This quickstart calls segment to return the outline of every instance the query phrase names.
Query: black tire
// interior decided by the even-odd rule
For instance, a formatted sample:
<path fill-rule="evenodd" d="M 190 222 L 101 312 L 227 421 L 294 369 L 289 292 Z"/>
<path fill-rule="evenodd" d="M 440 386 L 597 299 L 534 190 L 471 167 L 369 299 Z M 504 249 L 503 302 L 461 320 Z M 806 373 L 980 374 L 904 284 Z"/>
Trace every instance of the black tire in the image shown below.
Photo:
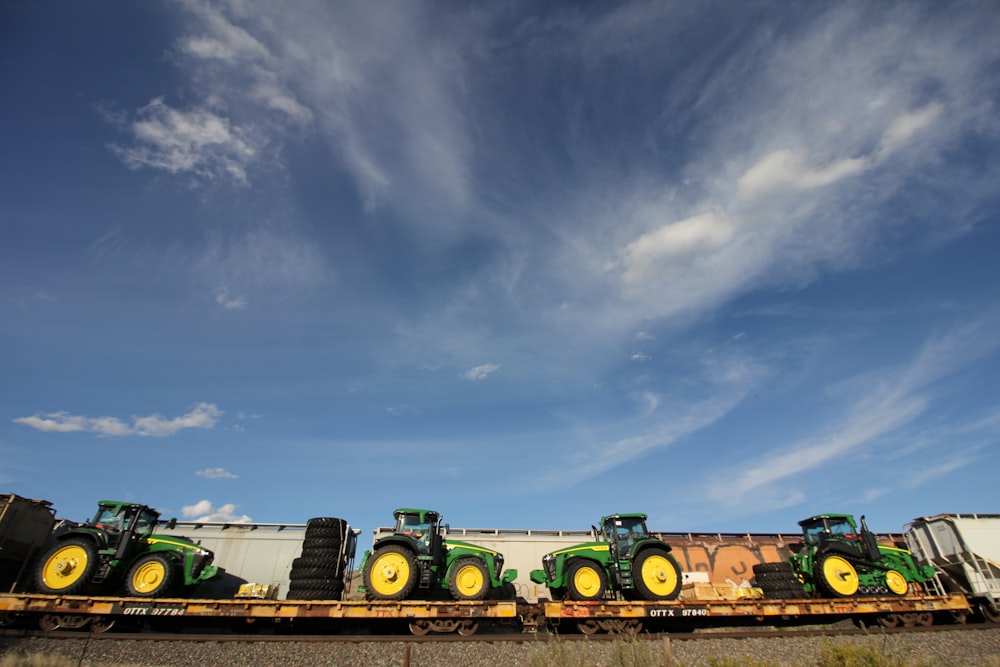
<path fill-rule="evenodd" d="M 306 526 L 308 531 L 320 528 L 338 528 L 342 532 L 346 530 L 348 524 L 344 519 L 333 517 L 316 517 L 308 520 Z"/>
<path fill-rule="evenodd" d="M 311 579 L 302 579 L 290 581 L 289 591 L 312 590 L 321 590 L 338 593 L 344 590 L 344 584 L 340 579 L 320 578 L 315 578 Z"/>
<path fill-rule="evenodd" d="M 40 560 L 35 573 L 35 584 L 40 592 L 52 595 L 71 595 L 79 593 L 85 589 L 92 580 L 98 564 L 98 550 L 94 542 L 86 538 L 77 537 L 64 540 L 48 551 Z"/>
<path fill-rule="evenodd" d="M 593 601 L 601 599 L 607 590 L 608 586 L 607 576 L 602 566 L 595 562 L 580 558 L 572 560 L 568 567 L 566 584 L 570 598 L 577 601 Z M 580 587 L 596 580 L 597 585 L 589 588 Z"/>
<path fill-rule="evenodd" d="M 322 556 L 318 557 L 300 557 L 293 559 L 290 569 L 309 568 L 335 569 L 339 568 L 339 559 L 337 554 L 331 554 L 330 558 Z"/>
<path fill-rule="evenodd" d="M 137 558 L 129 569 L 125 578 L 126 591 L 131 596 L 136 597 L 155 598 L 165 596 L 173 587 L 176 580 L 177 571 L 174 562 L 164 554 L 158 553 L 151 553 Z"/>
<path fill-rule="evenodd" d="M 314 560 L 320 560 L 330 562 L 338 560 L 341 556 L 340 549 L 331 549 L 327 547 L 304 547 L 301 551 L 300 557 L 305 559 Z"/>
<path fill-rule="evenodd" d="M 419 577 L 416 556 L 411 550 L 396 544 L 389 544 L 372 553 L 366 562 L 363 574 L 364 583 L 369 595 L 375 599 L 390 600 L 404 600 L 412 593 Z M 397 582 L 387 581 L 379 574 L 375 574 L 376 568 L 383 564 L 383 559 L 391 559 L 408 565 L 404 580 Z M 379 586 L 373 585 L 373 578 Z"/>
<path fill-rule="evenodd" d="M 286 599 L 293 600 L 340 600 L 342 597 L 342 590 L 320 589 L 304 589 L 300 590 L 289 590 Z"/>
<path fill-rule="evenodd" d="M 336 526 L 315 526 L 306 529 L 304 537 L 328 537 L 343 540 L 346 534 L 346 527 Z"/>
<path fill-rule="evenodd" d="M 636 589 L 643 599 L 651 601 L 672 600 L 678 598 L 683 582 L 683 576 L 680 566 L 671 554 L 658 548 L 649 548 L 641 551 L 634 560 L 632 566 L 632 573 Z M 671 571 L 658 573 L 665 577 L 664 581 L 647 581 L 644 575 L 644 565 L 653 558 L 661 559 L 660 564 Z"/>
<path fill-rule="evenodd" d="M 290 570 L 289 576 L 290 580 L 311 579 L 335 579 L 339 578 L 339 574 L 338 570 L 330 567 L 308 568 L 301 567 Z"/>
<path fill-rule="evenodd" d="M 753 567 L 753 572 L 758 577 L 763 574 L 780 573 L 792 573 L 791 565 L 786 560 L 781 562 L 755 564 Z"/>
<path fill-rule="evenodd" d="M 454 599 L 461 601 L 476 601 L 483 600 L 491 590 L 491 578 L 485 561 L 477 556 L 460 558 L 452 567 L 449 579 L 449 591 Z"/>
<path fill-rule="evenodd" d="M 341 538 L 331 537 L 316 537 L 306 536 L 303 541 L 303 550 L 310 549 L 320 549 L 339 552 L 342 542 Z"/>

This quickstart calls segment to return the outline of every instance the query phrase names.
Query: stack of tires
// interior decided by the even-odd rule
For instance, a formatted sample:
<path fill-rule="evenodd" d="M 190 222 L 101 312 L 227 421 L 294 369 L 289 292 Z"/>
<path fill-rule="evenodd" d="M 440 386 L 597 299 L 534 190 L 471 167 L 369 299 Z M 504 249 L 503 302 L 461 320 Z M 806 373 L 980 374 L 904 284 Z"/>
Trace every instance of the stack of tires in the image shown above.
<path fill-rule="evenodd" d="M 754 576 L 754 585 L 762 589 L 765 598 L 774 599 L 804 599 L 809 597 L 788 561 L 784 562 L 758 564 L 753 566 Z"/>
<path fill-rule="evenodd" d="M 340 600 L 345 587 L 344 581 L 347 565 L 346 546 L 350 529 L 345 519 L 331 517 L 319 517 L 308 520 L 301 555 L 293 560 L 289 576 L 290 582 L 287 599 L 310 600 Z"/>

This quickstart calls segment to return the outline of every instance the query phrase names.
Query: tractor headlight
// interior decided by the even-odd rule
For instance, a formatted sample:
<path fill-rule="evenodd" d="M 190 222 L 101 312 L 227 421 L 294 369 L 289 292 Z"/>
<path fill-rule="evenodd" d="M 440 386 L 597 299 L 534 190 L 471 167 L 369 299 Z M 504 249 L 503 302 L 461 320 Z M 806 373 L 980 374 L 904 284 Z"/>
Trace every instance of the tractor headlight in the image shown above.
<path fill-rule="evenodd" d="M 545 572 L 547 577 L 550 581 L 555 579 L 555 558 L 552 554 L 548 554 L 543 557 L 543 568 Z"/>

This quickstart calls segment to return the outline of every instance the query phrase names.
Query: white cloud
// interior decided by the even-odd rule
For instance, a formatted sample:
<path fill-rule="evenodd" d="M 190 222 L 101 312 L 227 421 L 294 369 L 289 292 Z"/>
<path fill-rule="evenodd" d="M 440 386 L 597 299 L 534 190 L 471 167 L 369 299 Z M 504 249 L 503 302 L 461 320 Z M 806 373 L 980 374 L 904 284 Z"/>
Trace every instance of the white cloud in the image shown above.
<path fill-rule="evenodd" d="M 238 476 L 220 467 L 215 468 L 207 468 L 196 472 L 195 475 L 211 479 L 236 479 Z"/>
<path fill-rule="evenodd" d="M 742 199 L 750 199 L 769 194 L 781 188 L 802 191 L 831 185 L 846 178 L 860 174 L 878 165 L 891 154 L 902 147 L 920 131 L 932 123 L 941 113 L 943 104 L 933 103 L 919 109 L 906 111 L 892 120 L 882 136 L 877 148 L 869 154 L 859 157 L 834 157 L 831 162 L 818 166 L 812 165 L 803 153 L 787 149 L 775 150 L 763 156 L 738 179 L 737 187 Z"/>
<path fill-rule="evenodd" d="M 110 417 L 87 418 L 83 416 L 71 415 L 66 412 L 57 412 L 18 418 L 12 421 L 45 432 L 90 432 L 108 436 L 124 436 L 133 435 L 159 437 L 172 435 L 181 430 L 191 428 L 209 429 L 214 426 L 223 413 L 216 405 L 209 403 L 200 403 L 184 415 L 170 419 L 158 415 L 142 416 L 133 416 L 131 426 L 118 418 Z"/>
<path fill-rule="evenodd" d="M 244 184 L 247 180 L 246 168 L 256 155 L 257 149 L 250 138 L 248 129 L 233 125 L 230 120 L 204 107 L 198 107 L 185 111 L 172 108 L 164 103 L 163 98 L 156 98 L 137 112 L 137 118 L 126 127 L 134 142 L 130 146 L 112 145 L 112 150 L 130 169 L 151 168 L 163 170 L 173 174 L 187 173 L 208 179 L 225 177 Z"/>
<path fill-rule="evenodd" d="M 237 514 L 238 505 L 230 503 L 216 507 L 206 498 L 194 504 L 182 507 L 181 511 L 182 517 L 186 520 L 196 522 L 243 523 L 251 523 L 251 517 Z"/>
<path fill-rule="evenodd" d="M 677 222 L 666 224 L 651 232 L 645 233 L 624 248 L 622 261 L 623 267 L 622 280 L 626 286 L 644 285 L 661 279 L 662 275 L 676 272 L 679 265 L 686 265 L 692 256 L 704 253 L 712 253 L 732 240 L 736 230 L 735 222 L 723 214 L 715 212 L 708 212 Z"/>
<path fill-rule="evenodd" d="M 808 164 L 804 155 L 786 149 L 781 149 L 765 155 L 738 180 L 738 190 L 743 198 L 748 199 L 767 194 L 771 191 L 784 187 L 794 190 L 807 190 L 832 184 L 844 178 L 861 173 L 867 167 L 867 161 L 859 158 L 844 158 L 820 167 L 813 167 Z"/>
<path fill-rule="evenodd" d="M 216 290 L 215 301 L 226 310 L 244 310 L 247 304 L 247 299 L 243 296 L 231 296 L 228 287 L 221 287 Z"/>
<path fill-rule="evenodd" d="M 486 379 L 491 375 L 500 369 L 501 365 L 492 363 L 487 363 L 471 368 L 465 373 L 463 377 L 468 380 L 473 381 L 481 381 Z"/>

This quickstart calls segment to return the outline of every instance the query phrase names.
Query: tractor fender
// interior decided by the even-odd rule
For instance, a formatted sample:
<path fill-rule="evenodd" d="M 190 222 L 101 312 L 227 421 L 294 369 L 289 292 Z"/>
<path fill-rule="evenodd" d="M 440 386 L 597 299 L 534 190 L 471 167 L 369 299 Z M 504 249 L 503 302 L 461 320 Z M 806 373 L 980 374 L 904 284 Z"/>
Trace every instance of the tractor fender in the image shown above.
<path fill-rule="evenodd" d="M 668 544 L 658 539 L 651 539 L 647 540 L 644 540 L 640 542 L 634 547 L 633 552 L 636 556 L 641 551 L 649 548 L 661 550 L 668 553 L 672 551 L 672 547 Z"/>
<path fill-rule="evenodd" d="M 869 563 L 869 561 L 865 558 L 854 548 L 850 546 L 836 542 L 829 542 L 816 551 L 814 558 L 816 560 L 830 553 L 835 553 L 844 557 L 851 562 L 860 563 Z"/>
<path fill-rule="evenodd" d="M 92 541 L 99 550 L 108 548 L 106 537 L 102 534 L 91 530 L 77 529 L 73 529 L 63 533 L 56 537 L 56 542 L 59 543 L 71 538 L 84 538 Z"/>
<path fill-rule="evenodd" d="M 380 540 L 372 546 L 371 553 L 376 552 L 390 545 L 396 545 L 401 546 L 411 551 L 416 555 L 419 551 L 414 541 L 406 536 L 396 535 L 390 535 Z"/>

